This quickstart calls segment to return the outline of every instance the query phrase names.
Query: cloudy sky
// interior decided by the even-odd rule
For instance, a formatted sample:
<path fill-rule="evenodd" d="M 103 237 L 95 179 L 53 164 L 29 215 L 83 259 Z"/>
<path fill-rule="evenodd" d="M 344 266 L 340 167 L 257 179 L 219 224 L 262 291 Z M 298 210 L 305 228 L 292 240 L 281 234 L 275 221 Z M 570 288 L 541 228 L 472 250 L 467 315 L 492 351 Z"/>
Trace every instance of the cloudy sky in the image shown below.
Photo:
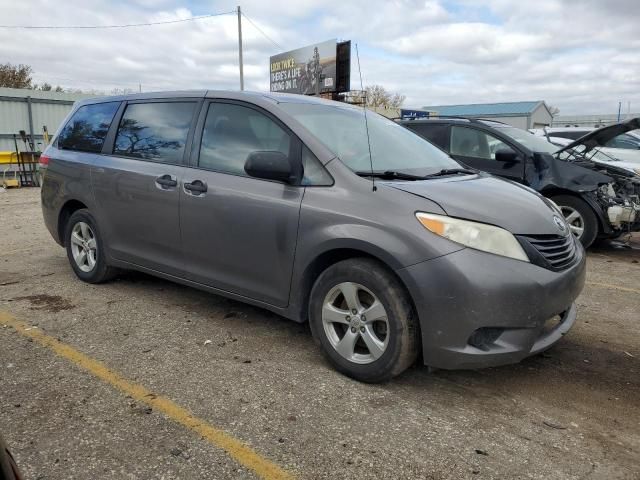
<path fill-rule="evenodd" d="M 405 107 L 445 104 L 544 99 L 564 114 L 615 113 L 620 100 L 624 110 L 640 111 L 640 0 L 481 0 L 357 0 L 249 0 L 240 2 L 243 11 L 275 44 L 244 19 L 245 87 L 254 90 L 268 90 L 268 56 L 329 38 L 350 39 L 359 45 L 364 84 L 378 84 L 407 96 Z M 149 90 L 195 88 L 238 89 L 237 20 L 233 14 L 195 21 L 148 27 L 100 29 L 21 30 L 0 28 L 0 62 L 25 63 L 33 66 L 35 80 L 75 88 L 111 91 L 114 87 Z M 106 25 L 165 21 L 234 10 L 239 1 L 114 0 L 106 3 L 90 0 L 0 0 L 0 25 Z M 352 68 L 352 89 L 360 88 L 355 61 Z"/>

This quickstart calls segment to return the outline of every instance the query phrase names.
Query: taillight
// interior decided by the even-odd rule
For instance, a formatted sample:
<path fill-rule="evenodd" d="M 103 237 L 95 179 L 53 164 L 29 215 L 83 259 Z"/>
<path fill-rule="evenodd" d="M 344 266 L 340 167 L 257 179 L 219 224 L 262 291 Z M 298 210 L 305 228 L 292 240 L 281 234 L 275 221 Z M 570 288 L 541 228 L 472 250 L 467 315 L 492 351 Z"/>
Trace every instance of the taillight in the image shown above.
<path fill-rule="evenodd" d="M 50 159 L 50 157 L 44 154 L 41 154 L 39 159 L 39 163 L 41 167 L 45 167 L 48 166 Z"/>

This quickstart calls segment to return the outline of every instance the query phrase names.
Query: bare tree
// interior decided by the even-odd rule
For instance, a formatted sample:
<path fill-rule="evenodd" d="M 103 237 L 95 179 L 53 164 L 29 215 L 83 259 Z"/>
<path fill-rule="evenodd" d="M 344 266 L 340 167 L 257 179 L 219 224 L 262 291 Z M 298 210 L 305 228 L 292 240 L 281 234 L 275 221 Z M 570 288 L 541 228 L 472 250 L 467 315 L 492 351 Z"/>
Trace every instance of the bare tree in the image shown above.
<path fill-rule="evenodd" d="M 160 149 L 169 149 L 176 150 L 182 147 L 181 143 L 177 141 L 169 141 L 160 139 L 154 136 L 152 129 L 145 125 L 140 125 L 136 119 L 124 118 L 119 126 L 115 149 L 119 153 L 123 153 L 129 156 L 152 159 L 158 157 Z"/>
<path fill-rule="evenodd" d="M 126 95 L 134 93 L 136 91 L 130 88 L 114 88 L 110 91 L 112 95 Z"/>
<path fill-rule="evenodd" d="M 388 92 L 382 85 L 372 85 L 366 87 L 365 91 L 366 93 L 366 106 L 372 108 L 376 107 L 397 108 L 402 105 L 406 97 L 400 94 Z"/>
<path fill-rule="evenodd" d="M 48 91 L 52 91 L 60 93 L 61 92 L 65 92 L 64 88 L 58 85 L 59 86 L 54 87 L 50 84 L 48 82 L 44 82 L 41 84 L 33 84 L 31 88 L 35 90 Z M 83 93 L 81 92 L 76 92 L 79 93 Z"/>
<path fill-rule="evenodd" d="M 0 64 L 0 87 L 16 88 L 27 89 L 32 87 L 32 80 L 31 76 L 32 72 L 32 68 L 28 65 L 21 64 L 15 65 L 8 63 Z"/>
<path fill-rule="evenodd" d="M 559 114 L 560 110 L 558 107 L 550 105 L 548 105 L 549 112 L 550 112 L 552 116 L 555 116 Z"/>

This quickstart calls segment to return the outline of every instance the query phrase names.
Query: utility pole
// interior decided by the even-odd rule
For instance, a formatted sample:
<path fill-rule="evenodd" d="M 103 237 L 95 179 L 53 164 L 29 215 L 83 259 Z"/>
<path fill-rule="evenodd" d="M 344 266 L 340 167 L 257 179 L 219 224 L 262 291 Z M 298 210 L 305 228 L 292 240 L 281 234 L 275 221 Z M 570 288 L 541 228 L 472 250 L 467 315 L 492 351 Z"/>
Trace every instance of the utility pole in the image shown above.
<path fill-rule="evenodd" d="M 620 122 L 621 112 L 621 108 L 622 102 L 619 102 L 619 104 L 617 120 L 618 124 Z"/>
<path fill-rule="evenodd" d="M 243 56 L 242 33 L 241 10 L 241 6 L 237 6 L 238 30 L 239 54 L 239 61 L 240 83 L 240 90 L 243 91 L 244 89 L 243 66 Z"/>

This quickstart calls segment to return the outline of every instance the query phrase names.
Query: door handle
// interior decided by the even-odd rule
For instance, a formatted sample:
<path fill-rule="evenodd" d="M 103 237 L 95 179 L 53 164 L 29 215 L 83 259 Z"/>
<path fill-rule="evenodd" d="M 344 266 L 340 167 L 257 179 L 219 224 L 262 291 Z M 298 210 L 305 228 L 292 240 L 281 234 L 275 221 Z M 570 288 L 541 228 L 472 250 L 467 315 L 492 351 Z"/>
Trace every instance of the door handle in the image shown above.
<path fill-rule="evenodd" d="M 192 194 L 197 195 L 207 192 L 207 187 L 206 183 L 205 183 L 200 180 L 194 180 L 193 182 L 184 184 L 184 189 Z"/>
<path fill-rule="evenodd" d="M 177 186 L 177 179 L 169 174 L 166 174 L 156 178 L 156 180 L 155 180 L 157 184 L 164 188 L 175 187 Z"/>

